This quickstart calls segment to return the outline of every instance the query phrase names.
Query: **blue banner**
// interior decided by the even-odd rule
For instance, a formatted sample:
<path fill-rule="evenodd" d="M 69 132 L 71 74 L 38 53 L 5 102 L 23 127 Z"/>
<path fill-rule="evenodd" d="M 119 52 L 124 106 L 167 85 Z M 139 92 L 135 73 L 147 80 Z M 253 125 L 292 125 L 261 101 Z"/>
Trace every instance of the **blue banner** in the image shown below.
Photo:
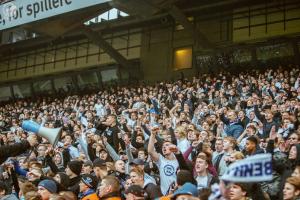
<path fill-rule="evenodd" d="M 251 156 L 241 160 L 235 162 L 229 166 L 226 172 L 221 178 L 223 180 L 233 182 L 259 182 L 268 181 L 272 180 L 272 155 L 270 154 L 260 154 L 252 156 Z"/>

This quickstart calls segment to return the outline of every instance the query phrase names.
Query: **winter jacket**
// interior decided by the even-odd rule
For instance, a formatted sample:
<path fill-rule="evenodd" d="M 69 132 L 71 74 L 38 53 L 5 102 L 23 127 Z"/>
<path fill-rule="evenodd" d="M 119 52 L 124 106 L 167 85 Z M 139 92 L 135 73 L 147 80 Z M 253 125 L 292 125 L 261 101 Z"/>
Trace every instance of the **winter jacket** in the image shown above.
<path fill-rule="evenodd" d="M 92 193 L 94 194 L 91 194 L 82 198 L 82 200 L 99 200 L 99 199 L 96 193 Z"/>
<path fill-rule="evenodd" d="M 90 188 L 87 192 L 79 194 L 79 198 L 77 199 L 82 200 L 99 200 L 99 198 L 95 192 L 95 191 L 91 189 Z"/>
<path fill-rule="evenodd" d="M 79 183 L 81 179 L 80 176 L 76 176 L 78 177 L 71 178 L 70 181 L 69 185 L 68 190 L 71 191 L 76 195 L 80 194 L 79 193 Z"/>
<path fill-rule="evenodd" d="M 244 130 L 243 126 L 242 125 L 239 121 L 234 122 L 230 122 L 228 118 L 227 119 L 223 113 L 220 117 L 221 121 L 225 124 L 226 124 L 226 126 L 224 130 L 225 134 L 228 136 L 229 136 L 233 137 L 237 139 L 241 134 Z"/>
<path fill-rule="evenodd" d="M 22 143 L 17 143 L 12 145 L 8 145 L 0 146 L 0 164 L 2 164 L 6 159 L 10 157 L 14 157 L 19 155 L 27 151 L 31 147 L 29 143 L 30 142 L 24 141 L 20 142 Z"/>
<path fill-rule="evenodd" d="M 226 126 L 226 128 L 224 130 L 227 136 L 231 136 L 237 139 L 241 134 L 243 131 L 244 130 L 242 125 L 240 123 L 236 122 L 232 123 Z"/>

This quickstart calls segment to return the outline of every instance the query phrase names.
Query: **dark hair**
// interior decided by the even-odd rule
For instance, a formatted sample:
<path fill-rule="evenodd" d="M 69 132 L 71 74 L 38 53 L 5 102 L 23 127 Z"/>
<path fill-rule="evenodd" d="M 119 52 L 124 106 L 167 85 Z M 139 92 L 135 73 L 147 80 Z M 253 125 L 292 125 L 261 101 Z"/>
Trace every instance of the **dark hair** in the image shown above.
<path fill-rule="evenodd" d="M 8 189 L 6 185 L 3 181 L 0 181 L 0 191 L 5 191 L 5 194 L 7 194 L 7 191 Z"/>
<path fill-rule="evenodd" d="M 66 134 L 63 138 L 64 140 L 67 136 L 71 137 L 72 141 L 74 140 L 73 135 L 72 135 L 68 133 L 69 134 Z"/>
<path fill-rule="evenodd" d="M 235 182 L 234 184 L 239 186 L 240 188 L 241 186 L 241 190 L 245 192 L 246 192 L 246 196 L 249 197 L 250 194 L 248 193 L 250 193 L 251 185 L 252 184 L 246 183 Z"/>
<path fill-rule="evenodd" d="M 197 185 L 196 181 L 193 176 L 193 175 L 190 171 L 186 170 L 180 170 L 177 174 L 177 184 L 180 186 L 184 185 L 184 184 L 189 182 L 190 183 L 195 184 L 193 185 Z"/>
<path fill-rule="evenodd" d="M 139 148 L 137 152 L 142 151 L 144 152 L 146 157 L 148 157 L 148 151 L 146 150 L 142 147 L 140 148 Z"/>
<path fill-rule="evenodd" d="M 258 145 L 258 141 L 256 137 L 255 136 L 251 136 L 247 138 L 247 140 L 252 142 L 256 144 L 254 145 Z"/>
<path fill-rule="evenodd" d="M 208 200 L 209 197 L 211 193 L 211 190 L 208 188 L 205 188 L 201 189 L 201 190 L 199 194 L 199 199 L 204 200 Z"/>

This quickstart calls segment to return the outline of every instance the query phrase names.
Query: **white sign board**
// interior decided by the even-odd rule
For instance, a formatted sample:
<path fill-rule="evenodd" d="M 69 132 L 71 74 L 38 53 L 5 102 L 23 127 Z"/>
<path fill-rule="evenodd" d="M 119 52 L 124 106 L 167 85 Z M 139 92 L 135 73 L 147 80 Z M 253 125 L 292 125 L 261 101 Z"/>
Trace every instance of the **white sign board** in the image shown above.
<path fill-rule="evenodd" d="M 233 182 L 259 182 L 268 181 L 272 180 L 272 155 L 270 154 L 256 154 L 258 155 L 250 156 L 242 160 L 237 161 L 230 165 L 229 166 L 225 173 L 221 178 L 223 180 Z"/>
<path fill-rule="evenodd" d="M 0 30 L 2 30 L 17 26 L 35 21 L 36 21 L 54 16 L 73 11 L 107 2 L 112 0 L 14 0 L 0 5 Z"/>

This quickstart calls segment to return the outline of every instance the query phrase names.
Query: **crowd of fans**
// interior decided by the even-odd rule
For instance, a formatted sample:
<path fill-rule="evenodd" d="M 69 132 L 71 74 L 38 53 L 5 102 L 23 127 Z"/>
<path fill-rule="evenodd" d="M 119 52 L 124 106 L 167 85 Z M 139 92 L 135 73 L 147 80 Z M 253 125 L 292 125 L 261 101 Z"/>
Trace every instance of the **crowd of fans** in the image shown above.
<path fill-rule="evenodd" d="M 134 87 L 118 87 L 106 89 L 93 94 L 69 96 L 65 98 L 39 98 L 31 101 L 19 100 L 0 107 L 0 126 L 2 130 L 0 137 L 1 146 L 18 143 L 35 147 L 19 155 L 2 161 L 0 172 L 0 199 L 51 200 L 71 200 L 75 199 L 92 200 L 100 199 L 111 200 L 126 199 L 130 200 L 147 199 L 196 199 L 257 200 L 270 199 L 289 200 L 300 199 L 300 132 L 299 124 L 300 118 L 300 69 L 298 65 L 286 70 L 282 67 L 263 71 L 254 70 L 234 75 L 224 72 L 212 75 L 202 75 L 191 80 L 183 79 L 173 82 L 161 82 L 154 85 L 141 85 Z M 273 180 L 266 182 L 249 183 L 222 181 L 222 177 L 232 163 L 255 154 L 272 153 Z M 45 138 L 38 137 L 36 146 L 32 139 L 32 133 L 22 130 L 21 125 L 23 120 L 32 120 L 48 128 L 62 127 L 62 135 L 57 146 L 53 147 Z M 1 149 L 0 155 L 24 150 L 15 145 L 14 148 Z"/>

